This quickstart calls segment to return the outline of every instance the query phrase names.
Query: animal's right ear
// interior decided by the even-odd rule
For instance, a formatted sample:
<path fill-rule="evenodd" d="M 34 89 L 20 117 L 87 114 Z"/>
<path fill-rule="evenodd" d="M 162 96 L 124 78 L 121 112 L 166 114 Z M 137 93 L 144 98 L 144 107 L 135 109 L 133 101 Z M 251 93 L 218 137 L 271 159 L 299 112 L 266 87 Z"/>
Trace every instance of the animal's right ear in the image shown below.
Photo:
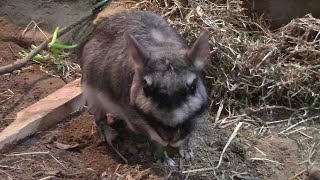
<path fill-rule="evenodd" d="M 146 61 L 149 57 L 149 56 L 145 48 L 136 40 L 134 36 L 130 35 L 128 37 L 128 45 L 129 53 L 132 57 L 136 65 L 140 68 L 141 68 L 145 65 Z"/>
<path fill-rule="evenodd" d="M 203 70 L 207 60 L 207 56 L 208 57 L 210 53 L 209 38 L 209 33 L 207 30 L 203 30 L 200 35 L 199 37 L 193 45 L 192 47 L 187 54 L 188 59 L 189 59 L 198 70 Z"/>

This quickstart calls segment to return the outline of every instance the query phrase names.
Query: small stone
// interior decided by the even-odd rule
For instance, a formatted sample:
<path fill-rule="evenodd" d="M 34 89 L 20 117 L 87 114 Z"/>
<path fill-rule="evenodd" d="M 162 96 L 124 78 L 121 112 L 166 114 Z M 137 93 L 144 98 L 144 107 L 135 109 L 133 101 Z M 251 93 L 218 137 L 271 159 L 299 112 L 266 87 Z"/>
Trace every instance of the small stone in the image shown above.
<path fill-rule="evenodd" d="M 54 142 L 55 147 L 58 147 L 56 148 L 64 150 L 73 149 L 79 146 L 79 144 L 77 143 L 71 144 L 73 145 L 65 144 L 61 143 L 57 141 Z"/>
<path fill-rule="evenodd" d="M 101 179 L 106 180 L 107 180 L 109 175 L 108 174 L 105 170 L 101 175 Z"/>
<path fill-rule="evenodd" d="M 309 170 L 308 174 L 308 178 L 307 176 L 306 180 L 320 180 L 320 169 L 318 167 L 314 166 Z"/>

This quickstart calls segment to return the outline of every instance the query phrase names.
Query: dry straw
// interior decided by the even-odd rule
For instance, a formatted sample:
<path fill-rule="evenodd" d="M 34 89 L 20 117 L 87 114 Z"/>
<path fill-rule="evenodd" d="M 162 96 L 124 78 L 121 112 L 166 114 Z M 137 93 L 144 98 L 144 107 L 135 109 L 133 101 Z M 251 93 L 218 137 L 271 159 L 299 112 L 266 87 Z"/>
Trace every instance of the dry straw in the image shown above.
<path fill-rule="evenodd" d="M 287 25 L 273 32 L 266 28 L 264 20 L 247 17 L 241 0 L 217 1 L 202 0 L 197 1 L 189 0 L 169 0 L 165 1 L 155 0 L 145 0 L 136 4 L 135 8 L 153 11 L 159 13 L 167 19 L 169 23 L 178 29 L 181 34 L 192 43 L 204 27 L 210 31 L 212 49 L 206 76 L 209 84 L 212 101 L 212 112 L 216 113 L 219 106 L 223 102 L 223 112 L 233 116 L 245 113 L 249 115 L 260 113 L 268 114 L 277 110 L 289 114 L 293 113 L 299 117 L 319 108 L 320 76 L 320 39 L 319 35 L 320 25 L 320 20 L 314 18 L 309 14 L 302 18 L 293 20 Z"/>

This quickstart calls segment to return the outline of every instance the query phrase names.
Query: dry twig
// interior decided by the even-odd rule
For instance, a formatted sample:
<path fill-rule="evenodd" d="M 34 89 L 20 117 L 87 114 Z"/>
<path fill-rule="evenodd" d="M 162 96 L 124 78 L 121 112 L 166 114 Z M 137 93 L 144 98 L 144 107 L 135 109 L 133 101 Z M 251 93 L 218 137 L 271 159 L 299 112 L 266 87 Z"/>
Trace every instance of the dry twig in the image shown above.
<path fill-rule="evenodd" d="M 48 43 L 50 43 L 52 38 L 52 36 L 40 44 L 37 48 L 32 51 L 26 56 L 24 58 L 17 61 L 15 63 L 0 67 L 0 75 L 1 75 L 12 72 L 13 71 L 21 68 L 27 64 L 30 60 L 44 49 L 47 47 Z M 86 21 L 92 17 L 92 14 L 89 15 L 82 18 L 78 21 L 64 28 L 59 31 L 59 36 L 61 36 L 73 29 L 76 26 Z"/>
<path fill-rule="evenodd" d="M 206 171 L 210 171 L 215 170 L 219 168 L 222 162 L 222 159 L 227 149 L 231 142 L 235 137 L 236 136 L 238 131 L 242 125 L 243 123 L 244 122 L 239 122 L 235 128 L 233 132 L 229 138 L 225 146 L 226 147 L 224 147 L 219 159 L 218 165 L 214 167 L 205 168 L 197 169 L 182 171 L 183 174 L 199 172 Z"/>

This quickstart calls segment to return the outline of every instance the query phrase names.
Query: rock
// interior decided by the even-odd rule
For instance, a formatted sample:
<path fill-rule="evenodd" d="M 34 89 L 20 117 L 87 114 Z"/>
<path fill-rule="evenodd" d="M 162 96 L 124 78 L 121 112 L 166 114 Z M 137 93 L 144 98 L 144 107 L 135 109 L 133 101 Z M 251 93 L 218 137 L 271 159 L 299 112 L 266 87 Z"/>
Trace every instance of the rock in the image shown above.
<path fill-rule="evenodd" d="M 320 169 L 318 167 L 314 166 L 309 170 L 308 174 L 308 178 L 307 176 L 306 180 L 320 180 Z"/>

